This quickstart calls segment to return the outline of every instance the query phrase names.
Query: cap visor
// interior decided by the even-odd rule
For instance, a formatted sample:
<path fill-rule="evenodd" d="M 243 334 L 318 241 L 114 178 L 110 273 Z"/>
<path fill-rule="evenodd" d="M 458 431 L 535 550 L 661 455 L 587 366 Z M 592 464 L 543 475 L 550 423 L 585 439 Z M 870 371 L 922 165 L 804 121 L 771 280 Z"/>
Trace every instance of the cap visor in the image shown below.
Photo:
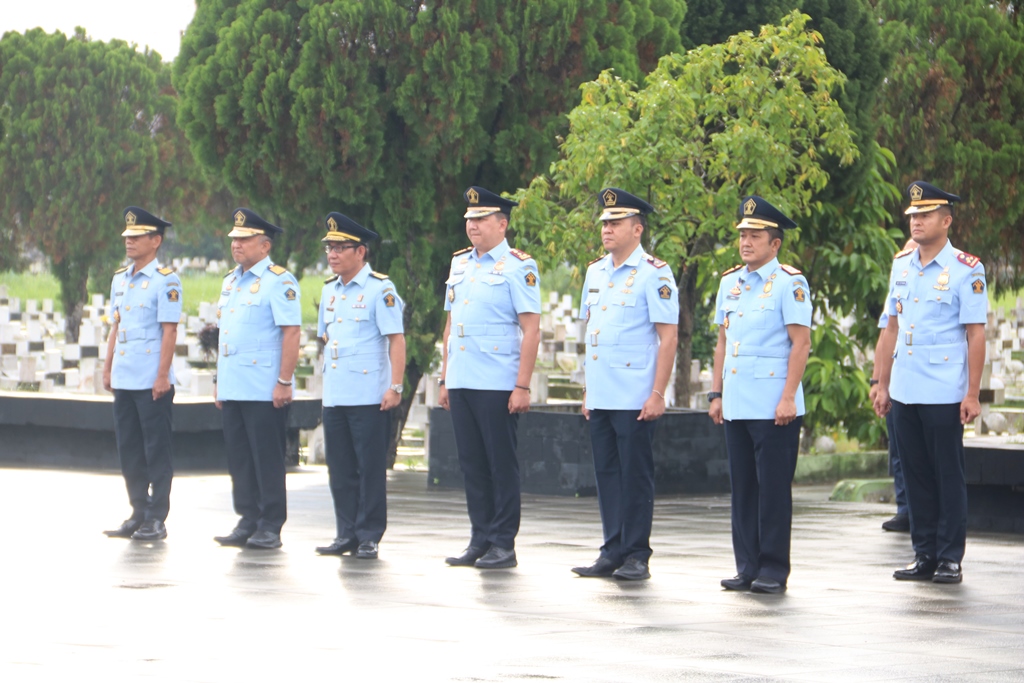
<path fill-rule="evenodd" d="M 139 236 L 157 233 L 158 232 L 155 227 L 137 226 L 133 226 L 126 229 L 121 235 L 122 237 L 133 236 Z"/>
<path fill-rule="evenodd" d="M 479 218 L 488 216 L 500 212 L 500 209 L 496 207 L 472 207 L 467 209 L 464 218 Z"/>
<path fill-rule="evenodd" d="M 765 221 L 744 218 L 736 226 L 736 230 L 749 229 L 757 229 L 761 230 L 771 228 L 778 228 L 778 225 Z"/>
<path fill-rule="evenodd" d="M 242 238 L 256 236 L 265 234 L 264 230 L 241 227 L 234 227 L 231 232 L 228 233 L 228 237 L 237 237 Z"/>
<path fill-rule="evenodd" d="M 641 212 L 636 209 L 624 209 L 618 208 L 614 209 L 608 208 L 603 211 L 599 218 L 600 221 L 615 220 L 631 216 L 637 215 Z"/>
<path fill-rule="evenodd" d="M 910 206 L 904 211 L 905 215 L 919 214 L 924 213 L 932 212 L 944 206 L 950 206 L 947 204 L 937 204 L 933 205 Z"/>

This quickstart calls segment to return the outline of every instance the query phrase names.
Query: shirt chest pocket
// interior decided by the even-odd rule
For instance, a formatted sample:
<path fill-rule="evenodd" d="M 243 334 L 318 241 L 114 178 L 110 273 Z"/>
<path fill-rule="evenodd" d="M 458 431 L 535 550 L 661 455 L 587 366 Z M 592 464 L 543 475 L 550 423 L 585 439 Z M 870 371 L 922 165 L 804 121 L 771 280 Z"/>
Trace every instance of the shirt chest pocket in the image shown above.
<path fill-rule="evenodd" d="M 360 359 L 353 359 L 348 361 L 347 365 L 349 372 L 357 373 L 362 375 L 366 375 L 378 372 L 382 366 L 382 361 L 378 358 L 364 358 Z"/>
<path fill-rule="evenodd" d="M 755 379 L 786 379 L 788 372 L 788 359 L 784 358 L 767 358 L 761 357 L 757 359 L 754 369 L 754 373 Z"/>
<path fill-rule="evenodd" d="M 638 307 L 639 294 L 635 292 L 628 293 L 630 294 L 620 293 L 613 294 L 610 303 L 610 310 L 613 312 L 612 319 L 613 324 L 619 324 L 628 325 L 643 321 L 638 319 L 638 315 L 642 314 L 642 307 Z"/>
<path fill-rule="evenodd" d="M 497 275 L 489 274 L 477 279 L 479 285 L 474 293 L 476 297 L 483 301 L 491 303 L 502 303 L 510 300 L 509 288 L 507 280 L 504 275 Z"/>
<path fill-rule="evenodd" d="M 898 286 L 893 289 L 893 296 L 899 301 L 906 302 L 910 297 L 910 290 L 908 286 Z"/>
<path fill-rule="evenodd" d="M 957 315 L 956 311 L 957 307 L 953 306 L 954 302 L 954 297 L 952 293 L 948 291 L 940 292 L 936 291 L 935 295 L 926 301 L 926 311 L 928 317 L 937 320 L 951 320 L 956 319 Z"/>
<path fill-rule="evenodd" d="M 776 314 L 776 300 L 773 298 L 768 298 L 755 301 L 749 314 L 749 323 L 752 328 L 762 329 L 770 327 L 774 324 Z"/>
<path fill-rule="evenodd" d="M 262 314 L 261 308 L 263 296 L 263 291 L 255 293 L 241 294 L 237 299 L 236 304 L 238 309 L 241 313 L 241 320 L 248 322 L 255 322 L 259 320 Z"/>

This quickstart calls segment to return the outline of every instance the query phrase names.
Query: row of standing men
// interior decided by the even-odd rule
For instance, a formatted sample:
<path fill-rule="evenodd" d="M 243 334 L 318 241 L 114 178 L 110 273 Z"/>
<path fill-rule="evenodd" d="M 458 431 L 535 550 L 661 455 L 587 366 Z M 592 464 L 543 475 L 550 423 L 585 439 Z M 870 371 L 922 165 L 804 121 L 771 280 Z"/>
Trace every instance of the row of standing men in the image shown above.
<path fill-rule="evenodd" d="M 743 198 L 737 226 L 742 264 L 724 272 L 716 301 L 717 344 L 709 416 L 725 427 L 732 485 L 732 532 L 737 576 L 721 581 L 725 589 L 784 592 L 790 571 L 791 489 L 804 406 L 801 378 L 810 352 L 811 294 L 804 274 L 776 259 L 786 230 L 797 225 L 761 196 Z M 516 437 L 517 417 L 530 409 L 529 387 L 540 339 L 540 272 L 530 255 L 509 247 L 505 235 L 515 203 L 476 185 L 465 191 L 468 248 L 454 253 L 446 286 L 439 401 L 451 411 L 471 527 L 469 544 L 461 554 L 446 558 L 448 565 L 490 569 L 516 566 L 515 541 L 521 519 Z M 579 313 L 586 321 L 584 412 L 591 434 L 603 535 L 599 556 L 591 565 L 572 568 L 579 576 L 648 579 L 654 492 L 653 437 L 675 356 L 679 297 L 670 266 L 644 251 L 641 241 L 652 205 L 616 187 L 599 193 L 601 242 L 608 253 L 588 264 Z M 377 234 L 340 213 L 330 213 L 323 240 L 332 272 L 321 293 L 317 330 L 323 341 L 323 424 L 337 536 L 317 553 L 375 559 L 386 525 L 385 467 L 391 409 L 401 401 L 405 359 L 402 300 L 388 276 L 372 271 L 368 263 Z M 278 228 L 244 207 L 235 211 L 231 248 L 237 266 L 224 279 L 217 315 L 220 329 L 216 402 L 221 409 L 237 526 L 215 540 L 223 545 L 270 549 L 280 547 L 286 508 L 284 452 L 285 423 L 299 347 L 301 317 L 298 279 L 268 258 Z M 158 266 L 155 256 L 168 223 L 136 206 L 124 213 L 126 254 L 133 264 L 116 272 L 111 286 L 111 332 L 103 383 L 113 391 L 119 453 L 133 514 L 107 535 L 153 541 L 165 537 L 171 477 L 170 407 L 173 395 L 172 353 L 181 307 L 181 282 L 171 269 Z M 916 483 L 919 514 L 909 513 L 918 561 L 896 578 L 942 578 L 945 565 L 954 564 L 958 581 L 961 554 L 935 546 L 936 525 L 923 510 L 937 506 Z M 903 322 L 917 327 L 918 345 L 955 344 L 955 331 L 940 340 L 924 317 L 911 321 L 906 279 L 894 278 L 903 252 L 894 261 L 888 308 L 893 329 L 882 333 L 878 350 Z M 909 215 L 919 216 L 952 206 L 951 196 L 921 181 L 911 186 Z M 951 306 L 967 306 L 961 273 L 948 257 L 937 260 Z M 880 414 L 888 409 L 888 368 L 880 361 L 873 393 Z M 980 277 L 984 293 L 984 271 L 975 257 L 955 259 Z M 905 368 L 903 384 L 915 385 L 920 367 Z M 902 453 L 922 446 L 907 435 Z M 892 397 L 901 398 L 898 380 Z"/>

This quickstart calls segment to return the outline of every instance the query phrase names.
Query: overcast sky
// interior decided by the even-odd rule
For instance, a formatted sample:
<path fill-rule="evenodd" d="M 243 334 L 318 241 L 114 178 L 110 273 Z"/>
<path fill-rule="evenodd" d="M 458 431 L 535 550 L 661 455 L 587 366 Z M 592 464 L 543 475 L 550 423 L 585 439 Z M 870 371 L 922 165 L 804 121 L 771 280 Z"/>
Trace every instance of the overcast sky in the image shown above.
<path fill-rule="evenodd" d="M 92 39 L 105 41 L 115 38 L 137 44 L 140 50 L 147 46 L 161 54 L 164 61 L 173 61 L 179 50 L 180 34 L 187 27 L 195 12 L 195 0 L 0 0 L 0 34 L 10 31 L 22 32 L 39 26 L 49 33 L 58 30 L 72 36 L 77 25 L 83 27 Z"/>

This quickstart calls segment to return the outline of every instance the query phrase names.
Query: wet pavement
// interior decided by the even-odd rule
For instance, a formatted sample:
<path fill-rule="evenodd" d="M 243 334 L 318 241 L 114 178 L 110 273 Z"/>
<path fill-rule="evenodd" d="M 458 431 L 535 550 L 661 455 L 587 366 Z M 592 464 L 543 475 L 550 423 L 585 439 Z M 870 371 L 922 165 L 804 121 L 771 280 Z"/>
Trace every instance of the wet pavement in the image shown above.
<path fill-rule="evenodd" d="M 116 475 L 0 469 L 0 512 L 6 521 L 0 573 L 0 680 L 20 682 L 100 678 L 115 681 L 278 681 L 299 679 L 397 681 L 1024 681 L 1024 537 L 971 534 L 961 586 L 895 582 L 891 571 L 912 559 L 908 535 L 884 533 L 878 525 L 893 512 L 888 505 L 828 502 L 828 487 L 796 488 L 792 572 L 788 594 L 776 596 L 723 592 L 717 582 L 733 574 L 727 496 L 665 497 L 656 502 L 651 581 L 636 583 L 577 578 L 568 569 L 596 558 L 600 531 L 596 500 L 525 496 L 516 570 L 448 568 L 442 559 L 463 549 L 469 533 L 463 498 L 458 491 L 428 491 L 423 473 L 394 472 L 389 479 L 389 526 L 376 561 L 316 556 L 313 549 L 333 537 L 333 516 L 324 469 L 309 467 L 289 474 L 289 518 L 279 552 L 220 548 L 210 538 L 234 527 L 227 475 L 178 476 L 174 482 L 168 540 L 149 544 L 103 537 L 101 530 L 117 526 L 128 511 L 122 480 Z"/>

